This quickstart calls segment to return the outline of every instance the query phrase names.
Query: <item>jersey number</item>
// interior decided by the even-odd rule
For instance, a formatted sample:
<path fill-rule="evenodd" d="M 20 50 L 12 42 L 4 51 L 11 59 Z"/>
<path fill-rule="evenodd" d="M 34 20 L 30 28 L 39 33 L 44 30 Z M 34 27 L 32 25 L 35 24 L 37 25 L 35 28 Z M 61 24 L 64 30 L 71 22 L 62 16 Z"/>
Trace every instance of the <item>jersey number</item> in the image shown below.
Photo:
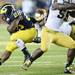
<path fill-rule="evenodd" d="M 60 11 L 58 16 L 57 17 L 62 19 L 64 17 L 65 11 Z"/>

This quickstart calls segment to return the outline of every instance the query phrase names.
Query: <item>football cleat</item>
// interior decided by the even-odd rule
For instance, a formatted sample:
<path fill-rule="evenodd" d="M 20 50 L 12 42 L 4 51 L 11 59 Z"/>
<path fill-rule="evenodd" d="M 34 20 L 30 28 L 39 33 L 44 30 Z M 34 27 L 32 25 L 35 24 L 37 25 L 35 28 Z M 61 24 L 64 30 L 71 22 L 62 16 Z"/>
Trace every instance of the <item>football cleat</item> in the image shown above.
<path fill-rule="evenodd" d="M 32 63 L 28 58 L 23 65 L 22 67 L 25 71 L 26 70 L 31 66 Z"/>
<path fill-rule="evenodd" d="M 41 42 L 41 38 L 39 37 L 37 37 L 33 39 L 33 42 L 36 43 L 40 43 Z"/>
<path fill-rule="evenodd" d="M 0 14 L 12 15 L 10 14 L 15 10 L 15 6 L 11 4 L 7 3 L 9 4 L 3 4 L 5 5 L 1 6 L 0 10 Z"/>
<path fill-rule="evenodd" d="M 72 72 L 68 66 L 66 69 L 65 67 L 64 73 L 67 74 L 72 74 Z"/>

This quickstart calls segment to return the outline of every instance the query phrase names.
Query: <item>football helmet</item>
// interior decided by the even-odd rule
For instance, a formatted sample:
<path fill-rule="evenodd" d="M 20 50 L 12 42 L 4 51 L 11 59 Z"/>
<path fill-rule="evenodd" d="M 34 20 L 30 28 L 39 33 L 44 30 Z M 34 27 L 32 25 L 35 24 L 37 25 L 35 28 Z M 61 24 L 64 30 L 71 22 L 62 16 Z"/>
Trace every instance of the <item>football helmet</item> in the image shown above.
<path fill-rule="evenodd" d="M 1 6 L 0 10 L 0 14 L 6 14 L 10 15 L 15 9 L 14 5 L 10 4 L 3 4 L 5 5 Z"/>
<path fill-rule="evenodd" d="M 48 10 L 46 9 L 42 9 L 40 8 L 36 10 L 34 17 L 37 22 L 38 22 L 40 27 L 44 26 L 47 19 L 48 14 Z"/>
<path fill-rule="evenodd" d="M 16 9 L 15 9 L 14 5 L 10 4 L 3 4 L 5 5 L 1 6 L 0 11 L 1 16 L 2 14 L 2 18 L 4 21 L 8 20 L 8 19 Z"/>
<path fill-rule="evenodd" d="M 35 13 L 34 18 L 38 21 L 44 20 L 47 16 L 47 11 L 48 10 L 44 9 L 38 8 L 40 9 L 37 9 Z"/>

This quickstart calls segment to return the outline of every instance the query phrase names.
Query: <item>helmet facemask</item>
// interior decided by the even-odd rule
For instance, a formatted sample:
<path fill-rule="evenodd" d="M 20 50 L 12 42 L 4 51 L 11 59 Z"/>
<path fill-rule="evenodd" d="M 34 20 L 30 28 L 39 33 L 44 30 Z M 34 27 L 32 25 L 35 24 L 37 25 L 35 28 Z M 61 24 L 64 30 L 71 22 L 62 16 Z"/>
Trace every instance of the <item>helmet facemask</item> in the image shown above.
<path fill-rule="evenodd" d="M 12 5 L 10 4 L 6 4 L 2 6 L 0 10 L 0 14 L 4 15 L 2 17 L 2 18 L 5 22 L 9 17 L 10 19 L 10 17 L 13 13 L 15 11 L 15 7 Z"/>
<path fill-rule="evenodd" d="M 45 24 L 47 17 L 47 10 L 45 9 L 40 9 L 42 8 L 38 9 L 37 9 L 35 13 L 34 18 L 37 19 L 35 20 L 39 22 L 40 26 L 43 26 Z"/>

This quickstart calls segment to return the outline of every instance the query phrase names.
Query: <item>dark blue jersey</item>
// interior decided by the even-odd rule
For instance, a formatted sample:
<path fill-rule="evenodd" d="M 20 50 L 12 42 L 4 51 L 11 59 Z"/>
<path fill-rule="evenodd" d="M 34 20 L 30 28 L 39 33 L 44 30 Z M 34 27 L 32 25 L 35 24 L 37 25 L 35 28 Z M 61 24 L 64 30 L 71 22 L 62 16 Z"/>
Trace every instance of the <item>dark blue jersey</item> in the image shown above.
<path fill-rule="evenodd" d="M 9 15 L 10 14 L 6 14 L 4 15 L 6 19 L 5 20 L 10 26 L 11 24 L 14 20 L 20 18 L 18 17 L 22 16 L 22 18 L 19 22 L 16 29 L 18 30 L 22 30 L 34 27 L 34 23 L 38 22 L 34 19 L 34 18 L 26 16 L 28 15 L 24 15 L 24 13 L 20 10 L 16 10 L 14 11 Z"/>
<path fill-rule="evenodd" d="M 22 20 L 19 21 L 18 26 L 21 30 L 22 30 L 34 27 L 34 23 L 38 22 L 33 18 L 25 16 Z"/>

